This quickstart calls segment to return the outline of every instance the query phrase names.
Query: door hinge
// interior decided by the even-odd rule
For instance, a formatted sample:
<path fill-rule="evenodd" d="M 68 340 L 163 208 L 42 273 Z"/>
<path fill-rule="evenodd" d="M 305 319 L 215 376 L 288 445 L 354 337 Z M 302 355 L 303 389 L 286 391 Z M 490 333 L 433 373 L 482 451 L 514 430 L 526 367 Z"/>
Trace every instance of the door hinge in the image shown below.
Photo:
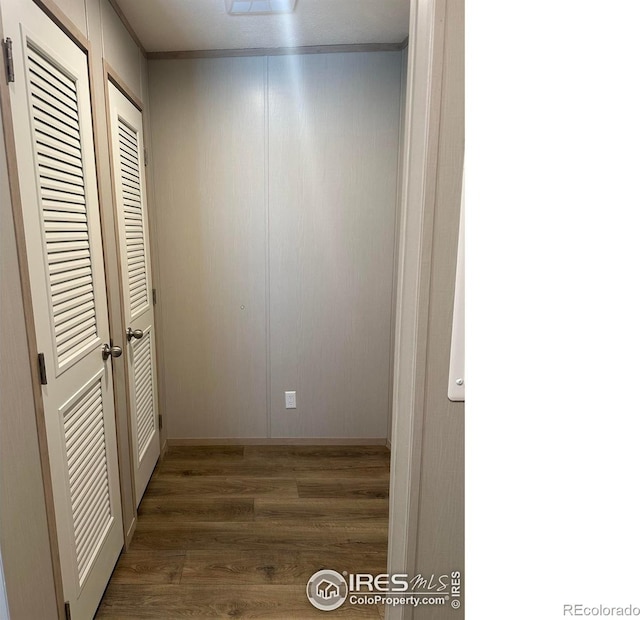
<path fill-rule="evenodd" d="M 144 149 L 144 165 L 147 166 L 148 164 L 148 152 L 146 146 Z"/>
<path fill-rule="evenodd" d="M 40 381 L 41 385 L 47 385 L 47 381 L 46 366 L 45 357 L 43 353 L 38 353 L 38 366 Z"/>
<path fill-rule="evenodd" d="M 152 291 L 152 297 L 153 305 L 155 306 L 157 303 L 157 293 L 155 288 L 153 288 Z"/>
<path fill-rule="evenodd" d="M 67 601 L 66 600 L 64 604 L 65 608 L 65 620 L 71 620 L 71 612 L 70 603 Z"/>
<path fill-rule="evenodd" d="M 15 81 L 14 65 L 12 47 L 12 39 L 7 37 L 2 43 L 6 70 L 7 84 Z"/>
<path fill-rule="evenodd" d="M 158 416 L 159 425 L 159 429 L 162 430 L 163 428 L 163 416 L 161 415 Z"/>

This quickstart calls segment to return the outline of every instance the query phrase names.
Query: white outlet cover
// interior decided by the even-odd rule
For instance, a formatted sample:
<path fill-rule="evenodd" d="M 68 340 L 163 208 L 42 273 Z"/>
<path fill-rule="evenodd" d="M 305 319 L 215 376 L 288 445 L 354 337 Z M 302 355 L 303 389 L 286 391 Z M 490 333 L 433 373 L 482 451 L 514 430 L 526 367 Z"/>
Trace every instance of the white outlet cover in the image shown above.
<path fill-rule="evenodd" d="M 285 391 L 285 408 L 288 409 L 295 409 L 296 407 L 296 391 Z"/>

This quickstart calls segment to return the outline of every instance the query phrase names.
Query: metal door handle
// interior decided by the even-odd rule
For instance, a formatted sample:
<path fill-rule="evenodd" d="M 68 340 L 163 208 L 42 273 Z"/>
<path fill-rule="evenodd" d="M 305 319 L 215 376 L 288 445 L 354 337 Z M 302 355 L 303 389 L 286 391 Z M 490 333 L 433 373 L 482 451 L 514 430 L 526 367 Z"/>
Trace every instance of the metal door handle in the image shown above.
<path fill-rule="evenodd" d="M 108 344 L 104 344 L 102 348 L 102 359 L 106 361 L 110 356 L 114 358 L 119 358 L 122 354 L 122 348 L 118 346 L 112 346 Z"/>
<path fill-rule="evenodd" d="M 131 327 L 127 327 L 126 333 L 127 341 L 130 342 L 133 338 L 140 339 L 143 337 L 143 331 L 140 329 L 133 330 Z"/>

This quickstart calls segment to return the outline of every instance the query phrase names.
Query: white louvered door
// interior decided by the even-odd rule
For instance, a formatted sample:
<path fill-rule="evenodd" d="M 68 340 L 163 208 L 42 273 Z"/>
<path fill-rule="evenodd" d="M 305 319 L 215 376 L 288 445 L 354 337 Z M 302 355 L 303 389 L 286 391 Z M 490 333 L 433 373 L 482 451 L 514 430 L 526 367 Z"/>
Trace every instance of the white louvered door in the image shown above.
<path fill-rule="evenodd" d="M 136 499 L 139 504 L 158 459 L 160 450 L 154 342 L 154 322 L 149 253 L 147 205 L 146 201 L 142 113 L 109 81 L 109 100 L 113 173 L 117 207 L 121 281 L 128 342 L 126 354 L 127 373 L 129 388 L 129 401 Z"/>
<path fill-rule="evenodd" d="M 10 87 L 30 284 L 33 301 L 37 345 L 46 362 L 47 382 L 42 388 L 45 421 L 64 594 L 74 620 L 92 618 L 123 545 L 123 536 L 115 427 L 111 358 L 103 361 L 102 346 L 110 343 L 91 115 L 87 55 L 32 2 L 3 0 L 2 7 L 5 36 L 12 38 L 16 80 Z"/>

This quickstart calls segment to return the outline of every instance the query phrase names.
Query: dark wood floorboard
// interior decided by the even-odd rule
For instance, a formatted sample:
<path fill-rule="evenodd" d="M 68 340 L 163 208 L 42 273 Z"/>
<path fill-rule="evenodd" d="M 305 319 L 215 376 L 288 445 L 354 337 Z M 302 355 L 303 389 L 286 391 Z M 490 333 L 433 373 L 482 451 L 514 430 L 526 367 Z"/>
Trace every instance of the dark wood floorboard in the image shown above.
<path fill-rule="evenodd" d="M 142 585 L 165 584 L 175 584 L 180 582 L 186 558 L 186 551 L 156 551 L 132 551 L 122 554 L 110 580 L 110 584 L 138 584 Z"/>
<path fill-rule="evenodd" d="M 121 555 L 96 617 L 127 620 L 138 618 L 271 618 L 279 620 L 301 620 L 326 617 L 326 613 L 314 609 L 306 599 L 305 584 L 313 573 L 325 567 L 341 571 L 378 573 L 386 571 L 388 514 L 389 450 L 380 446 L 210 446 L 204 447 L 172 447 L 155 471 L 139 508 L 137 528 L 129 551 Z M 384 618 L 384 609 L 376 606 L 351 606 L 347 603 L 331 614 L 337 618 Z"/>
<path fill-rule="evenodd" d="M 230 498 L 250 498 L 270 496 L 277 497 L 298 497 L 296 479 L 292 477 L 288 478 L 232 476 L 208 476 L 186 477 L 178 475 L 160 475 L 154 475 L 148 486 L 145 496 L 149 498 L 165 497 L 174 497 L 179 498 L 196 497 L 209 499 Z"/>
<path fill-rule="evenodd" d="M 221 445 L 219 446 L 172 446 L 169 453 L 165 457 L 169 457 L 169 460 L 184 458 L 195 459 L 199 458 L 209 460 L 214 460 L 219 459 L 227 461 L 232 460 L 244 460 L 244 446 L 227 446 Z"/>
<path fill-rule="evenodd" d="M 193 522 L 167 523 L 146 521 L 139 522 L 130 549 L 135 550 L 235 550 L 249 553 L 253 551 L 273 549 L 311 551 L 318 548 L 340 550 L 347 548 L 358 550 L 370 549 L 374 551 L 385 548 L 387 541 L 387 527 L 362 521 L 336 525 L 331 523 L 315 521 L 293 525 L 289 522 L 267 521 L 254 522 L 249 525 L 239 522 Z"/>
<path fill-rule="evenodd" d="M 114 619 L 133 618 L 139 619 L 160 618 L 168 620 L 184 618 L 194 619 L 217 618 L 266 618 L 276 620 L 301 620 L 327 618 L 327 613 L 313 608 L 308 601 L 303 587 L 296 585 L 273 585 L 263 586 L 241 585 L 207 586 L 165 585 L 151 586 L 113 585 L 103 600 L 98 617 Z M 331 613 L 331 618 L 358 618 L 380 620 L 378 606 L 353 606 L 346 602 L 343 606 Z"/>
<path fill-rule="evenodd" d="M 316 477 L 297 480 L 298 495 L 302 498 L 318 498 L 333 499 L 337 498 L 372 499 L 386 499 L 389 495 L 389 479 L 366 479 L 333 477 L 329 478 Z"/>
<path fill-rule="evenodd" d="M 341 572 L 346 570 L 350 572 L 385 572 L 386 562 L 386 553 L 376 552 L 339 551 L 319 549 L 312 551 L 285 551 L 271 550 L 240 554 L 234 551 L 187 551 L 180 583 L 185 585 L 202 583 L 203 584 L 222 585 L 226 583 L 256 585 L 288 585 L 299 584 L 304 587 L 310 576 L 318 570 L 329 568 Z"/>
<path fill-rule="evenodd" d="M 209 476 L 219 477 L 238 476 L 249 478 L 297 478 L 310 477 L 314 478 L 359 477 L 387 479 L 388 475 L 388 462 L 375 463 L 371 458 L 361 460 L 356 457 L 345 459 L 326 458 L 323 463 L 317 458 L 313 459 L 296 457 L 292 457 L 283 461 L 266 459 L 247 459 L 236 463 L 210 462 L 204 459 L 177 459 L 160 465 L 158 469 L 158 480 L 171 479 L 175 477 L 194 478 Z"/>
<path fill-rule="evenodd" d="M 258 498 L 254 499 L 254 515 L 256 520 L 273 521 L 289 521 L 296 523 L 313 521 L 318 522 L 328 522 L 336 524 L 355 522 L 380 525 L 386 528 L 388 524 L 389 508 L 388 499 L 300 498 L 287 499 Z"/>
<path fill-rule="evenodd" d="M 138 509 L 138 516 L 141 521 L 148 522 L 188 522 L 192 521 L 203 522 L 219 522 L 254 521 L 254 498 L 239 498 L 235 499 L 219 498 L 214 500 L 198 497 L 170 497 L 144 497 Z"/>

